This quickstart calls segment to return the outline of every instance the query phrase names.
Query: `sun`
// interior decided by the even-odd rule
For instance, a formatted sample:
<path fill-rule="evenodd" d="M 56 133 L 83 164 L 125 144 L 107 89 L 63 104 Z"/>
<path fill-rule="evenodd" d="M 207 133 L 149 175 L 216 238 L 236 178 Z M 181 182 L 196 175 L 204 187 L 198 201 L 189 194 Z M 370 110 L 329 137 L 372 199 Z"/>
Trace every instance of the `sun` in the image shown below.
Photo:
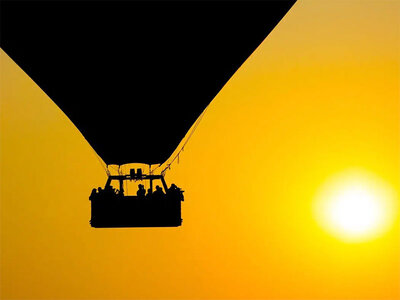
<path fill-rule="evenodd" d="M 337 175 L 330 179 L 323 185 L 318 193 L 315 205 L 315 214 L 318 221 L 323 227 L 336 236 L 345 241 L 354 242 L 364 241 L 378 236 L 388 229 L 393 222 L 395 217 L 395 201 L 394 192 L 390 186 L 377 177 L 364 171 L 356 171 L 352 170 Z"/>
<path fill-rule="evenodd" d="M 329 204 L 329 221 L 339 228 L 338 229 L 353 235 L 359 235 L 370 231 L 383 222 L 385 216 L 383 208 L 378 197 L 374 191 L 369 191 L 366 187 L 360 186 L 351 186 L 338 191 L 338 193 L 334 196 Z"/>

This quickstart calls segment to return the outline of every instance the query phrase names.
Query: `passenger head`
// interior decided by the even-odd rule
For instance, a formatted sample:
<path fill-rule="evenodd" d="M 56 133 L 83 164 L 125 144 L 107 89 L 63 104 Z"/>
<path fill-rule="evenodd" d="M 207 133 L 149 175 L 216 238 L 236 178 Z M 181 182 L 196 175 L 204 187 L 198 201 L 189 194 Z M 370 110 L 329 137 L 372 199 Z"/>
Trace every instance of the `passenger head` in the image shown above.
<path fill-rule="evenodd" d="M 144 189 L 144 186 L 141 184 L 138 185 L 139 189 Z"/>
<path fill-rule="evenodd" d="M 156 188 L 157 191 L 162 191 L 161 187 L 157 185 Z"/>

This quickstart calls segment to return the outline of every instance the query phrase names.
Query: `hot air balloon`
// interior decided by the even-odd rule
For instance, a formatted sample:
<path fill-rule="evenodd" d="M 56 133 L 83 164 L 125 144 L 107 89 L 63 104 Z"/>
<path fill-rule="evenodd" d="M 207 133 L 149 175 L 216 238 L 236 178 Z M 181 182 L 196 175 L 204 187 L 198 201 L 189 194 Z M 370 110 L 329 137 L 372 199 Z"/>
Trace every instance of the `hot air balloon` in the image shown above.
<path fill-rule="evenodd" d="M 115 1 L 63 2 L 1 1 L 1 47 L 36 83 L 59 107 L 75 125 L 106 165 L 123 165 L 131 163 L 158 165 L 165 163 L 176 149 L 188 131 L 212 100 L 240 66 L 260 44 L 288 11 L 295 1 L 175 1 Z M 113 193 L 100 197 L 98 191 L 92 195 L 92 227 L 156 226 L 181 226 L 181 210 L 182 190 L 172 194 L 164 179 L 164 174 L 145 174 L 140 170 L 132 170 L 129 174 L 109 175 L 104 191 L 109 189 L 111 181 L 117 180 L 121 183 L 119 194 Z M 142 199 L 138 196 L 124 195 L 123 184 L 124 180 L 150 180 L 152 189 L 153 180 L 161 180 L 165 199 Z"/>

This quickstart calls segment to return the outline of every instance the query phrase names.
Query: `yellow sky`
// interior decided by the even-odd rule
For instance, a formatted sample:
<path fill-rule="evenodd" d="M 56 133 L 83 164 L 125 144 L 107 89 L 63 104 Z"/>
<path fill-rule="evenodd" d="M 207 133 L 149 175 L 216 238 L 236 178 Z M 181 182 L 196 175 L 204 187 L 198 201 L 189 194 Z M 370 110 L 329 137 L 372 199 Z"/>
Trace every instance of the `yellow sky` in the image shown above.
<path fill-rule="evenodd" d="M 48 97 L 1 51 L 0 58 L 1 228 L 1 299 L 7 299 L 356 299 L 400 299 L 400 229 L 398 216 L 390 229 L 373 239 L 357 243 L 346 243 L 322 228 L 313 215 L 313 206 L 318 189 L 331 177 L 354 168 L 371 173 L 399 192 L 400 188 L 400 82 L 400 1 L 330 1 L 316 0 L 297 3 L 283 20 L 216 97 L 177 164 L 167 175 L 167 181 L 176 183 L 185 190 L 182 227 L 169 229 L 94 229 L 89 226 L 90 204 L 88 197 L 92 188 L 105 184 L 106 176 L 93 151 L 75 127 Z"/>

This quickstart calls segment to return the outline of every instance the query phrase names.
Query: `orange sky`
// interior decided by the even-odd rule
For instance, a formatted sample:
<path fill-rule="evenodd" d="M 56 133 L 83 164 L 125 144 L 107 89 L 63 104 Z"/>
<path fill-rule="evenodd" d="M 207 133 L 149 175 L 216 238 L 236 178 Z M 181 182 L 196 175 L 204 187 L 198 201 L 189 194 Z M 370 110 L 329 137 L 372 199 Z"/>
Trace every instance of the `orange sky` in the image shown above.
<path fill-rule="evenodd" d="M 1 50 L 0 57 L 1 228 L 1 299 L 396 299 L 400 299 L 400 227 L 398 216 L 388 231 L 371 240 L 355 243 L 346 243 L 323 229 L 314 218 L 312 209 L 318 189 L 331 177 L 352 168 L 357 168 L 373 174 L 391 186 L 396 192 L 400 192 L 400 67 L 400 1 L 325 1 L 315 0 L 298 2 L 270 35 L 234 76 L 214 100 L 182 155 L 167 176 L 167 181 L 176 183 L 185 190 L 182 227 L 157 229 L 94 229 L 89 226 L 90 204 L 88 197 L 92 188 L 105 184 L 106 176 L 91 148 L 75 127 L 50 99 Z"/>

